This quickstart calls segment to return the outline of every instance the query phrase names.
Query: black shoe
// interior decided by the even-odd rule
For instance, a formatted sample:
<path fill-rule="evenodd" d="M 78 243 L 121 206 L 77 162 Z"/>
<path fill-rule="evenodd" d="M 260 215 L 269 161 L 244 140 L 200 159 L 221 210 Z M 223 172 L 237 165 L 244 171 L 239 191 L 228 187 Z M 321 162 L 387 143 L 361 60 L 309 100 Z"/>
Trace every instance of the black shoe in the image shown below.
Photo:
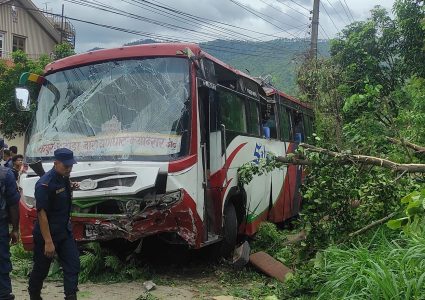
<path fill-rule="evenodd" d="M 71 294 L 73 295 L 65 295 L 65 300 L 77 300 L 77 295 L 75 294 Z"/>
<path fill-rule="evenodd" d="M 30 300 L 43 300 L 41 296 L 39 295 L 41 294 L 31 294 L 30 292 L 29 297 L 30 295 Z"/>

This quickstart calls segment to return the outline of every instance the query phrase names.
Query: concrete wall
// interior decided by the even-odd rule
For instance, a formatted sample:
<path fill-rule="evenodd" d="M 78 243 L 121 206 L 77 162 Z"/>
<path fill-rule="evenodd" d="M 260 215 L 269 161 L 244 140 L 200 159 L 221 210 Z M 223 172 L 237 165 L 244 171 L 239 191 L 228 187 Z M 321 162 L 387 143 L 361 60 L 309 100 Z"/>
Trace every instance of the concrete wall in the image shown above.
<path fill-rule="evenodd" d="M 14 139 L 10 140 L 5 138 L 5 142 L 9 147 L 12 146 L 17 146 L 18 148 L 18 154 L 20 154 L 24 155 L 24 136 L 19 136 Z"/>

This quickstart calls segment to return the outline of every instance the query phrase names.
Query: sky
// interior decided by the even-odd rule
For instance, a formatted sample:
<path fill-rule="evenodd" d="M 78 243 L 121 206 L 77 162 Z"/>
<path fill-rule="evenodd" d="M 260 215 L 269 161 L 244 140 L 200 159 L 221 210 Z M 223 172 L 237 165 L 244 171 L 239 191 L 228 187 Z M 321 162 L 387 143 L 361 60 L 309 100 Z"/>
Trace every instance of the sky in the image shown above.
<path fill-rule="evenodd" d="M 310 11 L 313 6 L 313 0 L 159 0 L 32 0 L 39 8 L 52 13 L 60 14 L 64 3 L 64 15 L 72 18 L 104 25 L 111 27 L 117 27 L 134 31 L 130 33 L 110 29 L 74 20 L 71 21 L 76 30 L 76 52 L 83 52 L 96 47 L 108 48 L 120 46 L 129 42 L 146 38 L 150 36 L 157 39 L 199 42 L 217 39 L 232 39 L 258 41 L 280 38 L 309 38 Z M 325 39 L 334 37 L 343 28 L 354 20 L 359 21 L 364 20 L 370 16 L 370 11 L 375 5 L 379 5 L 390 11 L 395 0 L 321 0 L 319 19 L 319 38 Z M 167 8 L 173 8 L 177 10 L 203 19 L 194 20 L 182 15 L 171 14 Z M 95 5 L 107 5 L 114 13 L 86 6 L 91 3 Z M 222 23 L 209 23 L 205 19 Z"/>

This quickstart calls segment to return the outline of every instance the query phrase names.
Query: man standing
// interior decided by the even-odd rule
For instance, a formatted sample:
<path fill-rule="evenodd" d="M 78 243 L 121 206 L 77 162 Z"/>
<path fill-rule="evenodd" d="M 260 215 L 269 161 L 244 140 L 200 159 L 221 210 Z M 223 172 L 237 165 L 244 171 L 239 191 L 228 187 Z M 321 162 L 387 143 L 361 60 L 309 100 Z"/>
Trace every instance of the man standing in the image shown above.
<path fill-rule="evenodd" d="M 55 159 L 53 168 L 40 178 L 36 184 L 35 191 L 36 206 L 38 213 L 37 221 L 33 232 L 34 240 L 33 261 L 34 263 L 29 282 L 29 292 L 31 300 L 38 300 L 42 299 L 40 295 L 44 279 L 47 277 L 51 262 L 56 252 L 62 266 L 64 275 L 64 287 L 65 299 L 70 300 L 77 299 L 78 274 L 80 269 L 79 253 L 74 239 L 72 235 L 70 216 L 72 202 L 72 188 L 78 188 L 78 184 L 72 183 L 69 178 L 73 166 L 76 162 L 70 149 L 62 148 L 54 152 Z"/>
<path fill-rule="evenodd" d="M 16 181 L 18 181 L 21 174 L 23 163 L 23 155 L 19 154 L 16 155 L 12 157 L 12 164 L 13 168 L 11 169 L 14 174 Z M 19 185 L 19 182 L 18 183 Z"/>
<path fill-rule="evenodd" d="M 5 163 L 4 164 L 5 167 L 12 168 L 12 158 L 11 151 L 8 149 L 4 149 L 3 152 L 3 159 Z"/>
<path fill-rule="evenodd" d="M 16 244 L 19 238 L 19 204 L 20 195 L 18 191 L 15 179 L 11 169 L 1 166 L 0 167 L 0 300 L 12 300 L 15 298 L 12 292 L 11 280 L 9 274 L 12 269 L 12 263 L 11 265 L 9 243 Z M 12 225 L 12 230 L 9 235 L 9 221 Z"/>

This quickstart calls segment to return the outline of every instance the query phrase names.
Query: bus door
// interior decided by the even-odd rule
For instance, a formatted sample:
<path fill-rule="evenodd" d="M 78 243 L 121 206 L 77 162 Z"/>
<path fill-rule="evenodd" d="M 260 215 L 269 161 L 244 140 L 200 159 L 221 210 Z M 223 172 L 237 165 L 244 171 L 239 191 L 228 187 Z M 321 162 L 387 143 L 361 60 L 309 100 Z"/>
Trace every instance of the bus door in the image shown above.
<path fill-rule="evenodd" d="M 202 159 L 203 175 L 204 207 L 204 222 L 206 230 L 205 235 L 205 240 L 214 240 L 214 237 L 217 237 L 221 230 L 221 202 L 219 201 L 221 189 L 219 174 L 222 166 L 221 145 L 221 130 L 218 124 L 217 119 L 215 95 L 215 85 L 209 85 L 203 79 L 198 79 L 198 96 L 200 132 L 200 142 L 201 148 L 200 159 Z"/>

